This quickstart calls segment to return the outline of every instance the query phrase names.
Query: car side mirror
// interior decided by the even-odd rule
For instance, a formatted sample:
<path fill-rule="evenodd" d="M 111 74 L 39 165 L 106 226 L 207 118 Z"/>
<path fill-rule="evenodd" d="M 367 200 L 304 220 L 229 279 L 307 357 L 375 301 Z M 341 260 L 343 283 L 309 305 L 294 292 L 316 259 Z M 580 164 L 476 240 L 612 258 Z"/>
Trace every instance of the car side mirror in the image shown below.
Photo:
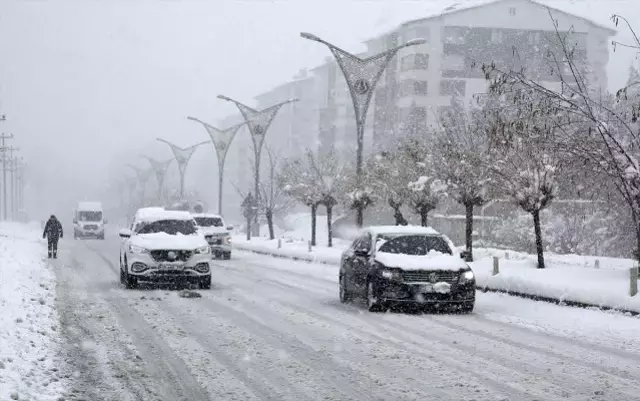
<path fill-rule="evenodd" d="M 78 221 L 75 217 L 73 220 L 73 224 L 77 224 L 78 222 Z"/>
<path fill-rule="evenodd" d="M 128 229 L 123 229 L 119 231 L 119 236 L 122 238 L 130 238 L 132 234 L 132 231 Z"/>
<path fill-rule="evenodd" d="M 460 258 L 466 261 L 469 261 L 471 256 L 471 253 L 469 251 L 465 250 L 460 252 Z"/>
<path fill-rule="evenodd" d="M 362 249 L 355 249 L 354 251 L 354 255 L 360 257 L 365 257 L 369 255 L 369 250 L 360 248 Z"/>
<path fill-rule="evenodd" d="M 229 231 L 231 231 L 235 228 L 234 227 L 233 225 L 229 225 L 225 228 Z"/>

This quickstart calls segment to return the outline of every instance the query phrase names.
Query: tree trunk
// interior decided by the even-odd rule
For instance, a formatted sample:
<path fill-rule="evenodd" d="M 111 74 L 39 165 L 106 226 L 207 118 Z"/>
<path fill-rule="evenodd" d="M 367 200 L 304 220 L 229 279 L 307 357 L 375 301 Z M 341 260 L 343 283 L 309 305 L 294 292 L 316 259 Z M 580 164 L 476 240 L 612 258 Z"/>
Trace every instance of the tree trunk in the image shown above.
<path fill-rule="evenodd" d="M 472 248 L 473 246 L 473 213 L 474 205 L 470 201 L 465 204 L 466 215 L 465 216 L 465 237 L 467 254 L 466 261 L 471 263 L 473 260 Z"/>
<path fill-rule="evenodd" d="M 427 227 L 428 225 L 428 217 L 429 209 L 426 208 L 426 207 L 422 207 L 418 210 L 420 210 L 421 226 L 423 227 Z"/>
<path fill-rule="evenodd" d="M 326 207 L 327 215 L 327 219 L 328 239 L 328 247 L 332 247 L 332 239 L 333 235 L 332 228 L 332 212 L 333 206 L 328 206 Z"/>
<path fill-rule="evenodd" d="M 543 246 L 542 237 L 540 217 L 540 212 L 541 211 L 537 210 L 532 213 L 533 215 L 535 235 L 537 257 L 538 259 L 538 269 L 544 269 L 545 267 Z"/>
<path fill-rule="evenodd" d="M 273 219 L 273 212 L 271 208 L 267 208 L 265 212 L 265 216 L 267 221 L 269 233 L 269 236 L 270 240 L 276 239 L 275 238 L 274 228 Z"/>
<path fill-rule="evenodd" d="M 317 224 L 316 220 L 317 210 L 317 205 L 315 204 L 311 206 L 311 244 L 312 246 L 316 246 L 316 228 Z"/>
<path fill-rule="evenodd" d="M 361 202 L 357 204 L 356 211 L 356 224 L 357 228 L 362 228 L 364 223 L 364 206 Z"/>
<path fill-rule="evenodd" d="M 251 222 L 252 218 L 250 217 L 246 219 L 247 225 L 246 229 L 247 241 L 250 241 L 251 237 Z"/>
<path fill-rule="evenodd" d="M 394 207 L 394 213 L 395 225 L 398 226 L 404 226 L 408 225 L 408 222 L 404 217 L 401 211 L 399 205 L 398 207 Z"/>

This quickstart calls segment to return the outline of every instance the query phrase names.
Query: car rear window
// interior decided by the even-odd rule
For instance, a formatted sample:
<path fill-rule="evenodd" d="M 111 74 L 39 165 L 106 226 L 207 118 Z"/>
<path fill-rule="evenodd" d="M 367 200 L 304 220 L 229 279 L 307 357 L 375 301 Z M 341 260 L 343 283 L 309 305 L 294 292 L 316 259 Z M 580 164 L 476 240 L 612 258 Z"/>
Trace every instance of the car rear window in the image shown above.
<path fill-rule="evenodd" d="M 196 217 L 195 220 L 198 226 L 203 227 L 223 227 L 223 222 L 221 218 L 217 217 Z"/>

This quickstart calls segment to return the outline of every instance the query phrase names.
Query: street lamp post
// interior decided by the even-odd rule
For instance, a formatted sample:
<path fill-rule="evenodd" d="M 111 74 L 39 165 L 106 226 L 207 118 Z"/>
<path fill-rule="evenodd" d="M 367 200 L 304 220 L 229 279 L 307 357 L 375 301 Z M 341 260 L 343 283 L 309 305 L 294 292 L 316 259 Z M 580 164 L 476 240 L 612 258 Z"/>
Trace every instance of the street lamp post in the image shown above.
<path fill-rule="evenodd" d="M 219 99 L 225 100 L 233 103 L 237 106 L 249 128 L 253 144 L 255 166 L 254 173 L 254 191 L 256 203 L 259 203 L 260 165 L 261 154 L 262 146 L 264 142 L 266 134 L 275 116 L 282 106 L 286 104 L 299 101 L 295 98 L 287 100 L 269 107 L 260 111 L 254 109 L 228 97 L 222 95 L 218 95 Z M 255 220 L 255 229 L 256 235 L 259 235 L 258 215 L 256 213 Z"/>
<path fill-rule="evenodd" d="M 207 131 L 213 144 L 217 155 L 219 176 L 218 185 L 218 214 L 222 215 L 224 172 L 224 167 L 227 154 L 231 144 L 236 134 L 240 128 L 247 123 L 243 123 L 232 126 L 225 129 L 219 129 L 196 118 L 192 117 L 186 117 L 188 119 L 202 124 Z"/>
<path fill-rule="evenodd" d="M 178 165 L 180 176 L 180 196 L 181 200 L 184 200 L 184 192 L 186 168 L 197 147 L 206 143 L 209 141 L 202 142 L 191 146 L 186 148 L 182 148 L 172 143 L 158 137 L 157 141 L 163 142 L 170 146 L 174 154 L 174 156 Z"/>
<path fill-rule="evenodd" d="M 409 41 L 404 44 L 364 59 L 356 56 L 327 42 L 312 34 L 303 32 L 300 37 L 324 44 L 330 49 L 346 80 L 353 103 L 356 121 L 357 135 L 356 170 L 358 190 L 362 188 L 362 175 L 364 140 L 364 133 L 367 113 L 375 87 L 388 64 L 400 49 L 407 47 L 426 43 L 425 39 L 416 39 Z M 362 227 L 364 207 L 360 203 L 357 209 L 356 223 L 358 227 Z"/>
<path fill-rule="evenodd" d="M 161 201 L 162 197 L 162 192 L 166 175 L 167 170 L 169 166 L 173 161 L 173 159 L 162 161 L 158 161 L 148 156 L 141 156 L 147 159 L 151 165 L 152 170 L 155 174 L 158 186 L 158 201 Z"/>
<path fill-rule="evenodd" d="M 143 207 L 145 202 L 144 203 L 146 185 L 150 177 L 152 170 L 150 169 L 141 169 L 131 164 L 127 164 L 128 167 L 132 168 L 135 172 L 137 178 L 140 185 L 140 202 Z"/>

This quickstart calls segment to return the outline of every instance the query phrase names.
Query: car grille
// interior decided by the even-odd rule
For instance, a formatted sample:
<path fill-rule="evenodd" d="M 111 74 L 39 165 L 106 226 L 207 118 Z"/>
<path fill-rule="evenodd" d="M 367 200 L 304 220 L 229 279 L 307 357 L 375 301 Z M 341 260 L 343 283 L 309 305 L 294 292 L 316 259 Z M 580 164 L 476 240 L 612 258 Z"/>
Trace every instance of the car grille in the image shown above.
<path fill-rule="evenodd" d="M 170 251 L 172 250 L 154 250 L 150 252 L 153 259 L 158 262 L 175 262 L 177 261 L 184 262 L 188 261 L 191 257 L 193 253 L 192 251 L 178 250 Z M 171 252 L 175 253 L 176 257 L 174 258 L 169 258 L 169 253 Z"/>
<path fill-rule="evenodd" d="M 415 271 L 404 271 L 402 274 L 404 282 L 446 282 L 450 284 L 454 284 L 457 283 L 459 273 L 452 271 L 438 271 L 420 270 Z M 432 274 L 435 274 L 435 280 L 432 279 Z"/>
<path fill-rule="evenodd" d="M 85 224 L 84 229 L 89 230 L 97 230 L 98 228 L 98 226 L 96 225 L 86 225 Z"/>

